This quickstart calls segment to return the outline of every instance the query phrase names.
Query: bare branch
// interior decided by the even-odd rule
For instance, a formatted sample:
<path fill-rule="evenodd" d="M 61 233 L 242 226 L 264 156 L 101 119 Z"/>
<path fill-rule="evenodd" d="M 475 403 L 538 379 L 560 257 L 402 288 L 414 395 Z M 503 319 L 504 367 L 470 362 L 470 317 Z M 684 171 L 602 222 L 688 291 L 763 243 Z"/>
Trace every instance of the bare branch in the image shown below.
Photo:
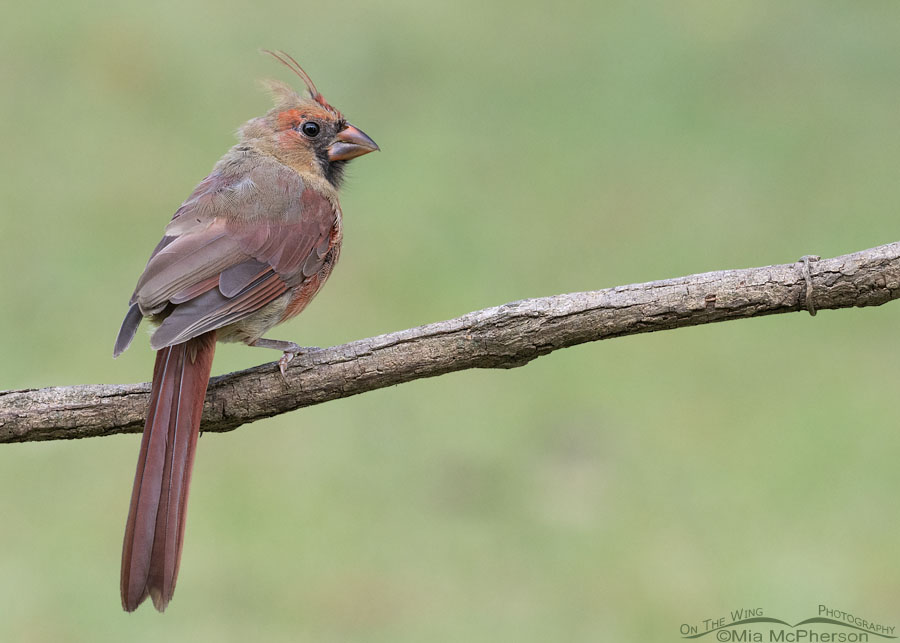
<path fill-rule="evenodd" d="M 513 368 L 558 349 L 600 339 L 769 314 L 880 305 L 900 296 L 900 242 L 829 259 L 740 270 L 721 271 L 595 291 L 524 300 L 474 312 L 458 318 L 361 340 L 298 357 L 291 364 L 284 381 L 274 362 L 212 379 L 205 403 L 202 431 L 224 432 L 264 417 L 421 378 L 472 368 Z M 0 392 L 0 443 L 79 438 L 141 431 L 150 385 L 131 385 L 88 385 Z"/>

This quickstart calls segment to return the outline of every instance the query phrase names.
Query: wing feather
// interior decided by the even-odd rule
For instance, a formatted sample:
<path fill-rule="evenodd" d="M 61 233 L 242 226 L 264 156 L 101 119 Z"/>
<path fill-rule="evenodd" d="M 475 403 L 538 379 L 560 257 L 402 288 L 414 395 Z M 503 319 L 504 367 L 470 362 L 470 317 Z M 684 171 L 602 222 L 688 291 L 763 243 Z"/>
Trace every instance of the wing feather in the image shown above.
<path fill-rule="evenodd" d="M 216 170 L 202 182 L 176 212 L 137 283 L 130 310 L 117 341 L 116 351 L 121 352 L 133 336 L 142 315 L 151 315 L 161 322 L 150 342 L 154 350 L 176 344 L 248 317 L 294 288 L 301 287 L 315 277 L 325 264 L 327 254 L 339 239 L 339 213 L 329 199 L 306 187 L 298 174 L 268 157 L 252 157 L 252 168 L 235 163 Z"/>

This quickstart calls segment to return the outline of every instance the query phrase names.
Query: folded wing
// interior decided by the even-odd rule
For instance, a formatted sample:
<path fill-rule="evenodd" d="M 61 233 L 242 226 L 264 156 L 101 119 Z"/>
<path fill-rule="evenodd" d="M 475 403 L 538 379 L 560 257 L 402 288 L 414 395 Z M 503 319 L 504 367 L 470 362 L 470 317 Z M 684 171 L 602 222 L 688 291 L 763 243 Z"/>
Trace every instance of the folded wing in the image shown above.
<path fill-rule="evenodd" d="M 186 341 L 207 332 L 238 321 L 258 311 L 293 288 L 301 287 L 321 270 L 337 235 L 338 215 L 332 202 L 314 190 L 306 187 L 296 173 L 272 159 L 252 158 L 252 170 L 234 167 L 230 173 L 215 171 L 200 184 L 188 200 L 179 208 L 139 279 L 113 353 L 118 356 L 129 345 L 143 316 L 151 316 L 161 324 L 151 339 L 151 346 L 156 350 Z"/>

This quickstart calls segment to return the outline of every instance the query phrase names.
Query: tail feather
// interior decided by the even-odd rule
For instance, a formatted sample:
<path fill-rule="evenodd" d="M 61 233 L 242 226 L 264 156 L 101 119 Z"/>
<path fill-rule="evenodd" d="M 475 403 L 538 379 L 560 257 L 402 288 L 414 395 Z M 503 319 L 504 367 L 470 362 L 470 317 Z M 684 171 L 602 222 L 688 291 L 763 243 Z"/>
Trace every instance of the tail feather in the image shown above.
<path fill-rule="evenodd" d="M 159 350 L 155 363 L 150 402 L 138 461 L 123 547 L 121 581 L 122 604 L 126 611 L 134 611 L 149 595 L 158 611 L 163 611 L 173 595 L 181 557 L 188 493 L 204 399 L 208 383 L 215 346 L 215 330 L 188 341 Z"/>

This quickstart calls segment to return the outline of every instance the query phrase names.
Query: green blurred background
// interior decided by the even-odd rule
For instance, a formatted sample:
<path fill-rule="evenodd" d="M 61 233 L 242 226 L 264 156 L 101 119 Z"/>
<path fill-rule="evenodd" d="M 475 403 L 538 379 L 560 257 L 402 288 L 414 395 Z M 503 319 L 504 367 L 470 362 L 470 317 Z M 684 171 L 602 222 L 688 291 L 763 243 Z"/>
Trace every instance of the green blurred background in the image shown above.
<path fill-rule="evenodd" d="M 593 289 L 718 269 L 790 262 L 805 254 L 837 255 L 900 239 L 900 6 L 895 2 L 455 2 L 204 2 L 60 3 L 43 0 L 4 6 L 0 38 L 0 269 L 0 389 L 147 380 L 154 359 L 143 332 L 119 361 L 109 357 L 131 288 L 172 212 L 231 144 L 236 126 L 269 108 L 257 78 L 297 79 L 256 49 L 282 47 L 300 60 L 327 98 L 380 144 L 384 152 L 354 161 L 344 194 L 345 242 L 341 264 L 314 306 L 274 335 L 322 347 L 430 322 L 521 298 Z M 121 612 L 118 594 L 120 545 L 139 441 L 137 435 L 0 447 L 0 641 L 657 641 L 679 639 L 679 626 L 748 606 L 793 622 L 812 616 L 820 603 L 900 626 L 897 402 L 900 307 L 780 316 L 632 337 L 559 351 L 518 370 L 457 373 L 314 407 L 200 440 L 179 590 L 166 614 Z M 274 353 L 226 345 L 219 350 L 213 372 L 231 371 L 278 357 Z"/>

